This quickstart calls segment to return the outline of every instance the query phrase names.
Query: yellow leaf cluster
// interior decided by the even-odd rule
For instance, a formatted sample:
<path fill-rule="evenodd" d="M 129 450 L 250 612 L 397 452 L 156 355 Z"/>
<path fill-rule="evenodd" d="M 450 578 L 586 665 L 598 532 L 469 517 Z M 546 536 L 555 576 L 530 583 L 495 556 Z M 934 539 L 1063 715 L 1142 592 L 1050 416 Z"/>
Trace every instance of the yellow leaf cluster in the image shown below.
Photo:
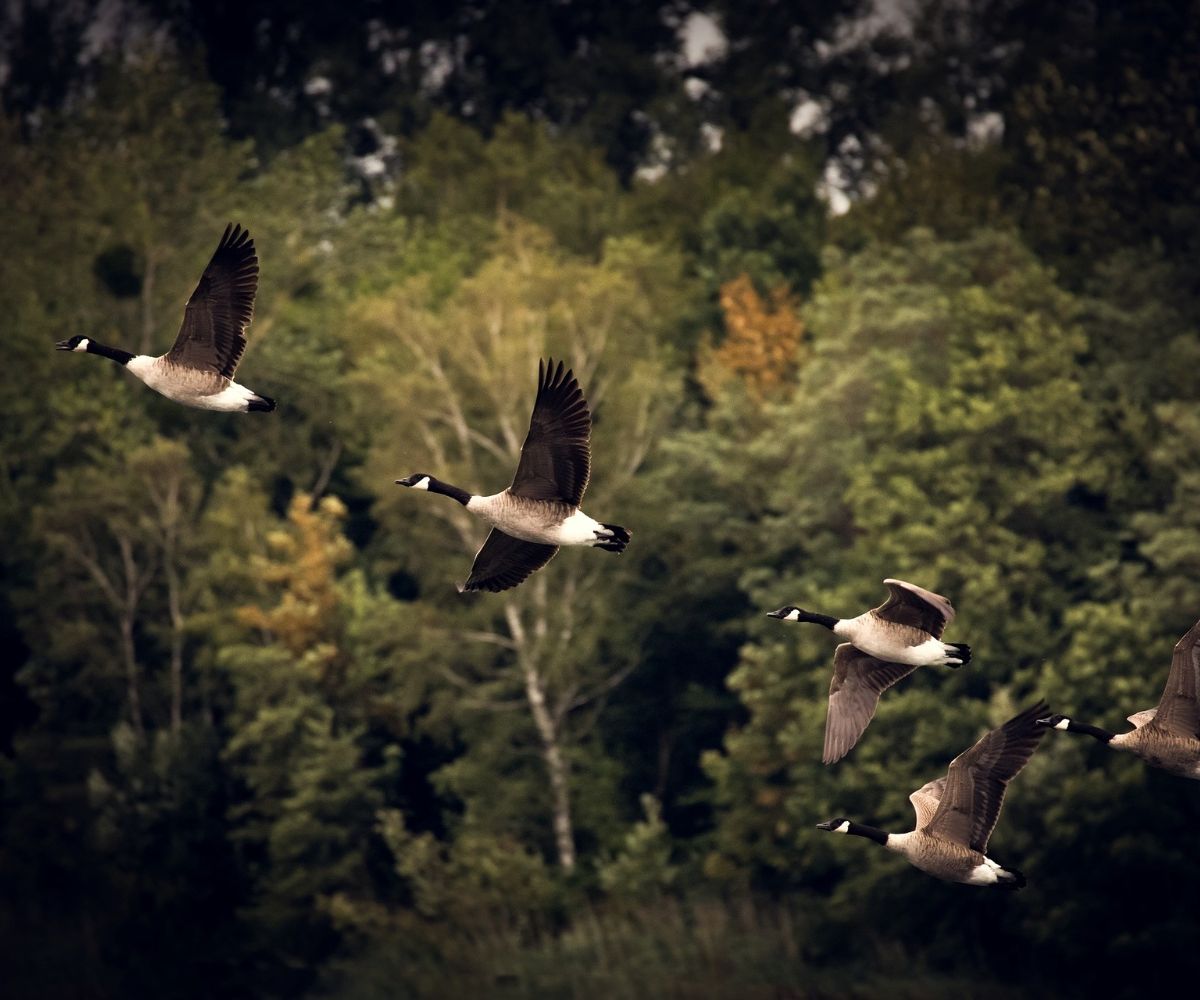
<path fill-rule="evenodd" d="M 719 299 L 726 329 L 726 337 L 720 345 L 703 352 L 698 373 L 700 381 L 710 396 L 714 396 L 726 382 L 735 377 L 741 380 L 755 398 L 761 399 L 788 381 L 800 359 L 800 350 L 805 330 L 797 299 L 785 285 L 773 289 L 767 298 L 760 296 L 749 277 L 743 274 L 721 286 Z"/>
<path fill-rule="evenodd" d="M 314 507 L 310 495 L 298 493 L 289 506 L 286 529 L 272 532 L 267 541 L 275 557 L 261 560 L 256 567 L 256 573 L 263 582 L 282 587 L 279 603 L 271 608 L 248 606 L 239 609 L 238 618 L 244 624 L 265 630 L 292 653 L 298 655 L 328 641 L 332 637 L 338 600 L 336 585 L 337 570 L 351 555 L 351 545 L 341 532 L 341 523 L 346 513 L 345 506 L 336 497 L 326 496 Z"/>

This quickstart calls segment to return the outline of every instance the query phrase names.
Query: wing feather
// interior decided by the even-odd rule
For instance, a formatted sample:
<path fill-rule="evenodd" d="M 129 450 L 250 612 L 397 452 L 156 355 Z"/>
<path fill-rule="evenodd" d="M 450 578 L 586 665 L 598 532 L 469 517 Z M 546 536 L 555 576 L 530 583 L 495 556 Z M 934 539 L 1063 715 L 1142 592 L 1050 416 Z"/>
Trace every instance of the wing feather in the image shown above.
<path fill-rule="evenodd" d="M 500 592 L 519 585 L 534 572 L 544 566 L 558 551 L 556 546 L 533 543 L 515 538 L 497 529 L 492 529 L 476 554 L 469 579 L 460 587 L 460 591 L 480 591 Z"/>
<path fill-rule="evenodd" d="M 878 617 L 899 624 L 916 627 L 940 639 L 946 625 L 954 619 L 955 613 L 953 606 L 947 598 L 904 581 L 890 578 L 883 581 L 890 591 L 889 599 L 872 611 Z"/>
<path fill-rule="evenodd" d="M 517 470 L 509 490 L 514 495 L 537 500 L 555 500 L 579 506 L 590 477 L 590 444 L 591 416 L 586 400 L 571 370 L 549 358 L 544 364 L 539 361 L 539 387 Z"/>
<path fill-rule="evenodd" d="M 1177 736 L 1185 738 L 1200 738 L 1200 706 L 1197 701 L 1200 684 L 1200 620 L 1175 644 L 1169 675 L 1157 708 L 1153 712 L 1153 719 L 1146 723 Z M 1146 716 L 1145 711 L 1137 716 Z"/>
<path fill-rule="evenodd" d="M 835 651 L 833 675 L 830 686 L 824 742 L 823 762 L 829 764 L 841 759 L 854 747 L 874 716 L 880 695 L 898 681 L 915 670 L 915 666 L 880 660 L 844 642 Z"/>
<path fill-rule="evenodd" d="M 938 809 L 947 778 L 941 777 L 931 781 L 912 793 L 909 797 L 916 815 L 916 822 L 915 829 L 920 830 L 928 826 Z"/>
<path fill-rule="evenodd" d="M 246 347 L 245 328 L 252 320 L 259 270 L 253 239 L 238 225 L 230 224 L 226 228 L 221 240 L 188 303 L 180 330 L 167 358 L 171 363 L 232 379 Z"/>
<path fill-rule="evenodd" d="M 1157 712 L 1156 708 L 1144 710 L 1127 717 L 1127 721 L 1134 725 L 1135 729 L 1142 727 L 1153 721 Z"/>
<path fill-rule="evenodd" d="M 1027 763 L 1047 730 L 1036 723 L 1049 713 L 1049 706 L 1040 702 L 986 734 L 970 748 L 957 756 L 950 764 L 937 812 L 928 823 L 928 832 L 982 852 L 986 851 L 989 838 L 997 822 L 1007 784 Z"/>

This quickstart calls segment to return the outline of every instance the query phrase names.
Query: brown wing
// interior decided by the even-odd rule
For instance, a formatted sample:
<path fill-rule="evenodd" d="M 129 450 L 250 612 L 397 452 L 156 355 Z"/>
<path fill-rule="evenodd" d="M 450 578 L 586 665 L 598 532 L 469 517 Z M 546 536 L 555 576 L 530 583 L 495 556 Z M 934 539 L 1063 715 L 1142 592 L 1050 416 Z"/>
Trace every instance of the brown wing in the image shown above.
<path fill-rule="evenodd" d="M 883 661 L 865 653 L 849 643 L 842 643 L 835 651 L 833 676 L 830 687 L 824 743 L 823 763 L 829 764 L 841 759 L 854 747 L 874 716 L 881 693 L 915 670 L 915 666 Z"/>
<path fill-rule="evenodd" d="M 171 362 L 185 367 L 233 378 L 246 346 L 244 331 L 252 319 L 259 269 L 253 241 L 248 232 L 231 223 L 227 228 L 187 305 L 182 325 L 168 357 Z"/>
<path fill-rule="evenodd" d="M 590 441 L 591 419 L 588 405 L 572 372 L 559 362 L 556 369 L 551 358 L 544 364 L 539 361 L 539 387 L 517 470 L 509 490 L 515 495 L 537 500 L 558 500 L 578 507 L 590 478 Z"/>
<path fill-rule="evenodd" d="M 1200 672 L 1200 620 L 1175 644 L 1169 675 L 1151 724 L 1160 729 L 1184 738 L 1200 738 L 1200 707 L 1197 703 L 1198 689 L 1198 676 Z"/>
<path fill-rule="evenodd" d="M 1135 729 L 1143 727 L 1154 720 L 1158 708 L 1153 708 L 1139 712 L 1127 717 L 1127 721 L 1134 725 Z"/>
<path fill-rule="evenodd" d="M 519 585 L 534 572 L 544 566 L 557 552 L 557 547 L 524 541 L 513 537 L 497 529 L 492 529 L 475 557 L 469 579 L 459 588 L 460 592 L 484 590 L 492 592 L 500 592 Z"/>
<path fill-rule="evenodd" d="M 912 793 L 909 797 L 916 815 L 916 822 L 915 829 L 920 830 L 928 826 L 938 809 L 947 778 L 941 777 L 931 781 Z"/>
<path fill-rule="evenodd" d="M 917 627 L 940 639 L 946 625 L 954 619 L 955 613 L 950 601 L 944 597 L 904 581 L 889 578 L 882 581 L 889 587 L 890 595 L 886 602 L 873 610 L 876 616 L 898 624 Z"/>
<path fill-rule="evenodd" d="M 928 832 L 984 853 L 997 821 L 1008 782 L 1026 765 L 1047 729 L 1036 724 L 1050 712 L 1047 704 L 1041 702 L 990 731 L 970 748 L 957 756 L 950 764 L 937 812 L 928 824 Z"/>

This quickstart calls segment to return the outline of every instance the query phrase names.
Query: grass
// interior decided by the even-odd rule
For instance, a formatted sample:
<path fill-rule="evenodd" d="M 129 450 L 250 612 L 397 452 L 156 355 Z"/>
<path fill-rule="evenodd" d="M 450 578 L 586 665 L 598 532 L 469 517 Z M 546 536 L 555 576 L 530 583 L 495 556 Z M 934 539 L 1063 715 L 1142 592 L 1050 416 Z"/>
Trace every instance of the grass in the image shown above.
<path fill-rule="evenodd" d="M 594 905 L 584 909 L 566 926 L 554 932 L 521 932 L 510 924 L 485 922 L 470 932 L 427 926 L 429 939 L 376 940 L 368 950 L 339 966 L 338 978 L 325 995 L 367 1000 L 377 997 L 488 997 L 500 1000 L 602 998 L 609 1000 L 721 1000 L 728 997 L 743 1000 L 925 1000 L 940 997 L 1004 1000 L 1030 994 L 967 975 L 945 975 L 915 966 L 897 949 L 882 943 L 867 962 L 832 967 L 815 957 L 810 945 L 815 919 L 796 904 L 743 898 L 682 901 L 668 897 L 639 905 Z"/>

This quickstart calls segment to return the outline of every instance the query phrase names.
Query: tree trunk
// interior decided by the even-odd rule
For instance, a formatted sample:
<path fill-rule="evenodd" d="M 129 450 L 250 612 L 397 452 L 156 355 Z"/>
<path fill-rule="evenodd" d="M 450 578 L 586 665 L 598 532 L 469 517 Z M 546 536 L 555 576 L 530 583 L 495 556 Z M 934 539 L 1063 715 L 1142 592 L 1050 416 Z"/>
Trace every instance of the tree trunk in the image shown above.
<path fill-rule="evenodd" d="M 118 541 L 124 571 L 125 591 L 123 605 L 120 611 L 120 626 L 122 641 L 122 648 L 127 684 L 127 693 L 132 721 L 136 732 L 140 738 L 145 732 L 140 695 L 134 631 L 141 590 L 141 583 L 131 541 L 127 535 L 119 534 Z"/>
<path fill-rule="evenodd" d="M 527 699 L 541 741 L 551 789 L 552 803 L 552 821 L 559 864 L 565 871 L 573 870 L 576 861 L 571 814 L 568 770 L 561 743 L 559 726 L 554 715 L 547 705 L 545 686 L 537 665 L 535 650 L 530 647 L 544 637 L 545 617 L 537 618 L 532 644 L 517 607 L 511 602 L 505 604 L 505 614 L 520 666 L 524 676 Z M 541 596 L 544 601 L 544 579 Z"/>
<path fill-rule="evenodd" d="M 140 701 L 140 693 L 138 679 L 138 671 L 133 634 L 134 619 L 132 614 L 123 614 L 121 618 L 122 653 L 124 662 L 127 684 L 127 696 L 132 723 L 139 737 L 144 736 L 144 726 Z"/>
<path fill-rule="evenodd" d="M 182 612 L 180 606 L 178 577 L 174 563 L 174 551 L 166 555 L 165 564 L 171 632 L 170 666 L 171 678 L 171 691 L 170 722 L 172 731 L 177 737 L 182 730 L 183 674 L 183 650 L 184 640 Z"/>
<path fill-rule="evenodd" d="M 552 795 L 553 827 L 559 863 L 564 870 L 574 870 L 575 860 L 567 764 L 562 751 L 557 728 L 547 707 L 545 694 L 540 675 L 528 658 L 522 657 L 527 696 L 542 744 L 542 750 L 548 773 Z"/>

